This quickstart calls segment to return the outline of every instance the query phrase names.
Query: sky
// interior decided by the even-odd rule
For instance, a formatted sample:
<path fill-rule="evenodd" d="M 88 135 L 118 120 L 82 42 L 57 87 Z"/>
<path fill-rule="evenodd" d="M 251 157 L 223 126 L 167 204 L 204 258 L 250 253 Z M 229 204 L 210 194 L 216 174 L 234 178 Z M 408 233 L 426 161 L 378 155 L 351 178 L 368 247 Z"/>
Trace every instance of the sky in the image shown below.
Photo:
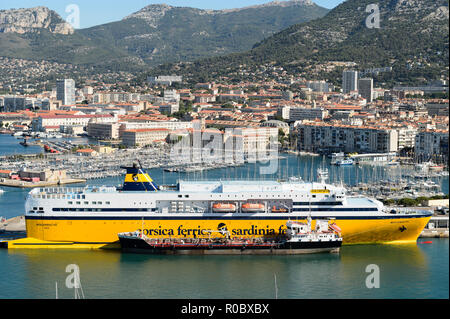
<path fill-rule="evenodd" d="M 120 20 L 126 16 L 135 12 L 148 5 L 153 4 L 165 3 L 169 5 L 176 6 L 190 7 L 202 9 L 216 9 L 214 10 L 237 8 L 267 3 L 273 0 L 229 0 L 225 1 L 221 0 L 126 0 L 0 0 L 0 10 L 16 8 L 29 8 L 39 6 L 45 6 L 52 10 L 56 11 L 63 19 L 68 19 L 72 12 L 69 6 L 73 4 L 77 5 L 79 9 L 79 27 L 84 28 Z M 318 5 L 330 9 L 334 7 L 345 0 L 312 0 Z"/>

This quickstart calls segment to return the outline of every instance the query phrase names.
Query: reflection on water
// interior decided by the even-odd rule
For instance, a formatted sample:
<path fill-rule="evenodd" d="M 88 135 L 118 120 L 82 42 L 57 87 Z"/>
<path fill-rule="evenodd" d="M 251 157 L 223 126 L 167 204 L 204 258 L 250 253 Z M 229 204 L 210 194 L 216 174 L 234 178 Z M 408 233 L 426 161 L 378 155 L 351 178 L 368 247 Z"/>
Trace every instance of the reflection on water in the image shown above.
<path fill-rule="evenodd" d="M 159 256 L 135 254 L 123 254 L 118 251 L 82 251 L 28 250 L 12 251 L 0 250 L 0 261 L 2 265 L 0 298 L 55 298 L 55 281 L 59 284 L 59 298 L 73 298 L 73 291 L 65 287 L 66 265 L 77 264 L 80 268 L 80 275 L 83 289 L 87 298 L 247 298 L 275 298 L 275 273 L 277 278 L 278 298 L 448 298 L 448 239 L 435 239 L 431 245 L 382 245 L 344 246 L 339 254 L 318 254 L 291 256 Z M 377 264 L 380 269 L 380 289 L 366 289 L 365 281 L 368 274 L 365 270 L 368 264 Z"/>

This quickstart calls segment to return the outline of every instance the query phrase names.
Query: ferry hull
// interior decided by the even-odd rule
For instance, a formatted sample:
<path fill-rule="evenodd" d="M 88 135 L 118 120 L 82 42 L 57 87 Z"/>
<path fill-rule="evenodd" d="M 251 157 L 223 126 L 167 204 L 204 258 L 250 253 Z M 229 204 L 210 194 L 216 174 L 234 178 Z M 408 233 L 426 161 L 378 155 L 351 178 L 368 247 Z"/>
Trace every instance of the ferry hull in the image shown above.
<path fill-rule="evenodd" d="M 234 237 L 276 236 L 285 232 L 288 218 L 280 216 L 272 219 L 264 218 L 259 219 L 249 217 L 245 219 L 227 218 L 175 218 L 168 219 L 158 218 L 118 218 L 108 217 L 96 218 L 66 217 L 26 218 L 27 238 L 8 242 L 8 249 L 33 248 L 94 248 L 112 248 L 116 249 L 120 248 L 117 233 L 130 232 L 142 229 L 144 234 L 150 238 L 157 238 L 168 237 L 177 238 L 190 237 L 188 238 L 207 236 L 206 230 L 227 230 Z M 429 216 L 416 215 L 408 216 L 399 216 L 393 215 L 388 217 L 336 218 L 335 222 L 342 230 L 343 244 L 404 243 L 415 242 L 431 217 Z M 211 237 L 219 237 L 224 235 L 215 232 Z M 315 227 L 314 219 L 311 227 Z"/>

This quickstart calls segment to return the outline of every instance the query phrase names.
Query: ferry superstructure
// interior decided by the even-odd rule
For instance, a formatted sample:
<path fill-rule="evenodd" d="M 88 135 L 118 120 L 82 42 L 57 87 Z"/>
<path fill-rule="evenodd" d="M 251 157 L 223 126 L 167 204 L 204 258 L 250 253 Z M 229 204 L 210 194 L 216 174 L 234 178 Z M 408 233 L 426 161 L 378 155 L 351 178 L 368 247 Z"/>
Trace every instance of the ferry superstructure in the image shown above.
<path fill-rule="evenodd" d="M 143 169 L 134 166 L 125 168 L 127 172 L 123 187 L 47 188 L 35 188 L 28 194 L 25 206 L 27 238 L 10 242 L 7 248 L 119 248 L 117 234 L 139 230 L 150 238 L 173 237 L 200 237 L 212 231 L 225 230 L 235 237 L 276 236 L 286 231 L 286 221 L 291 220 L 305 221 L 310 215 L 314 226 L 316 220 L 332 219 L 342 230 L 343 244 L 415 242 L 430 218 L 432 213 L 403 213 L 391 214 L 386 212 L 382 203 L 372 198 L 347 196 L 345 187 L 327 184 L 323 175 L 319 182 L 304 182 L 300 180 L 274 181 L 181 181 L 176 185 L 159 187 Z M 224 232 L 216 232 L 217 237 Z"/>

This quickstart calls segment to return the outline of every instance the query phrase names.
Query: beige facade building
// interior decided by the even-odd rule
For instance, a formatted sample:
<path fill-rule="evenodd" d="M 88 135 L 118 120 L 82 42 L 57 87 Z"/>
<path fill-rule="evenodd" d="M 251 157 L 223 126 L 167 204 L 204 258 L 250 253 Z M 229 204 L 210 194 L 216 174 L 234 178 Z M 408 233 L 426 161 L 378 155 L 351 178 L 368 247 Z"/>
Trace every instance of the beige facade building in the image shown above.
<path fill-rule="evenodd" d="M 128 130 L 123 132 L 122 137 L 122 143 L 125 145 L 134 147 L 135 146 L 143 146 L 151 144 L 157 141 L 161 141 L 166 139 L 170 132 L 168 129 L 160 128 L 155 129 L 144 129 Z"/>
<path fill-rule="evenodd" d="M 92 123 L 92 122 L 88 124 L 87 129 L 88 135 L 92 137 L 103 139 L 117 139 L 119 138 L 119 134 L 120 124 L 116 123 Z"/>

